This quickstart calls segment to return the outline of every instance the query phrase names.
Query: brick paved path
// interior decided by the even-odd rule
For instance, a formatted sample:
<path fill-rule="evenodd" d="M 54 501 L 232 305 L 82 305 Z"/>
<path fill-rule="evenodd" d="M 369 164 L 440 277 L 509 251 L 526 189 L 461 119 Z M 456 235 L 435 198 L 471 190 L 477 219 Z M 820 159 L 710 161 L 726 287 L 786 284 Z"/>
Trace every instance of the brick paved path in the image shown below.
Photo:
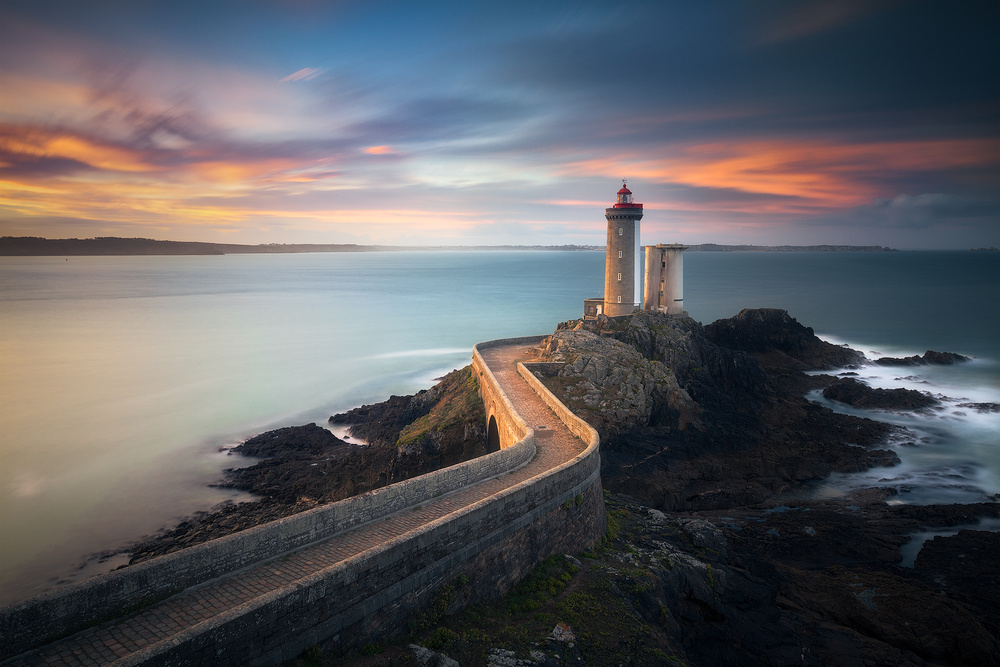
<path fill-rule="evenodd" d="M 517 373 L 516 362 L 526 358 L 524 345 L 482 349 L 482 356 L 516 410 L 530 427 L 534 428 L 538 456 L 519 470 L 440 497 L 374 522 L 334 536 L 321 543 L 183 592 L 142 612 L 87 630 L 4 663 L 4 667 L 28 665 L 107 665 L 126 658 L 133 664 L 139 653 L 161 642 L 170 642 L 177 634 L 213 617 L 378 545 L 546 471 L 574 457 L 585 449 L 585 444 L 575 437 Z"/>

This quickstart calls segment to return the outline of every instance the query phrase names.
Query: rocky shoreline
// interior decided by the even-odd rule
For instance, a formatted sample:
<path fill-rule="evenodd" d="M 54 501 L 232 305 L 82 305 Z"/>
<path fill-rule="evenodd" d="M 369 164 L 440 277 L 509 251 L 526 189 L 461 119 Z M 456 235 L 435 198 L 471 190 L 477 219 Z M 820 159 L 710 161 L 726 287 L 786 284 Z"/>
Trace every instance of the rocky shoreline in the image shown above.
<path fill-rule="evenodd" d="M 887 504 L 887 490 L 869 489 L 838 500 L 789 500 L 789 493 L 835 472 L 855 472 L 899 463 L 886 438 L 905 435 L 900 427 L 832 411 L 803 397 L 813 389 L 846 404 L 904 410 L 929 409 L 936 399 L 919 391 L 871 389 L 842 370 L 871 363 L 860 352 L 823 342 L 784 311 L 759 308 L 704 326 L 690 319 L 638 313 L 631 317 L 565 322 L 536 349 L 547 370 L 541 381 L 602 435 L 602 483 L 613 495 L 610 507 L 637 522 L 622 553 L 631 554 L 650 587 L 641 597 L 623 595 L 633 616 L 685 664 L 988 664 L 1000 661 L 1000 583 L 997 570 L 998 533 L 973 529 L 929 541 L 912 568 L 899 567 L 900 549 L 914 533 L 931 528 L 972 526 L 983 517 L 1000 518 L 1000 502 L 922 506 Z M 486 453 L 483 410 L 469 367 L 453 372 L 431 390 L 356 409 L 329 419 L 366 444 L 349 444 L 316 424 L 280 429 L 250 439 L 233 451 L 264 459 L 251 467 L 229 471 L 223 484 L 261 495 L 260 501 L 232 505 L 196 517 L 135 547 L 132 563 Z M 700 547 L 677 543 L 680 533 L 660 527 L 693 521 L 714 538 Z M 960 355 L 930 352 L 921 357 L 876 360 L 882 366 L 964 362 Z M 649 555 L 665 549 L 688 550 L 690 572 L 682 576 Z M 704 591 L 693 583 L 694 570 L 715 582 Z"/>
<path fill-rule="evenodd" d="M 364 406 L 330 418 L 331 424 L 350 424 L 351 443 L 337 437 L 330 431 L 315 424 L 280 428 L 254 437 L 232 449 L 230 453 L 263 459 L 252 466 L 230 469 L 219 486 L 244 490 L 258 496 L 258 500 L 229 504 L 191 517 L 170 528 L 130 546 L 130 565 L 213 539 L 467 460 L 486 453 L 485 416 L 470 366 L 450 373 L 430 389 L 411 396 L 394 396 L 380 404 Z"/>

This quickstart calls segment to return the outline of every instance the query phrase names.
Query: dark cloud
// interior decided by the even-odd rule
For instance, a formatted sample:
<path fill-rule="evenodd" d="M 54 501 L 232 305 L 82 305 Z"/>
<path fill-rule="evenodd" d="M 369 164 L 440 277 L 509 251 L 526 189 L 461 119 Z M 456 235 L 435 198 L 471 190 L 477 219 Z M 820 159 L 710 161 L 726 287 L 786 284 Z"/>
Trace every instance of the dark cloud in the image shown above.
<path fill-rule="evenodd" d="M 817 217 L 810 222 L 820 225 L 852 226 L 873 228 L 882 227 L 912 229 L 925 229 L 935 227 L 951 227 L 956 225 L 980 227 L 987 230 L 1000 231 L 1000 202 L 994 200 L 969 198 L 943 194 L 926 194 L 914 195 L 902 194 L 892 199 L 879 199 L 867 206 L 857 207 L 846 212 Z"/>
<path fill-rule="evenodd" d="M 134 147 L 145 149 L 173 143 L 198 141 L 214 131 L 203 113 L 197 108 L 192 91 L 177 91 L 165 102 L 150 96 L 149 90 L 144 90 L 139 72 L 140 61 L 123 54 L 115 58 L 107 56 L 85 60 L 80 67 L 81 77 L 89 83 L 91 101 L 96 111 L 89 124 L 95 128 L 124 127 L 130 134 L 129 144 Z"/>
<path fill-rule="evenodd" d="M 665 200 L 676 206 L 691 205 L 697 206 L 712 205 L 719 207 L 731 207 L 762 208 L 770 204 L 785 207 L 792 205 L 806 206 L 810 203 L 799 196 L 750 192 L 733 188 L 722 188 L 702 187 L 673 184 L 658 185 L 654 184 L 647 187 L 647 197 Z"/>
<path fill-rule="evenodd" d="M 91 166 L 79 161 L 68 158 L 26 155 L 22 153 L 6 151 L 0 146 L 0 176 L 31 181 L 69 175 L 91 170 Z"/>
<path fill-rule="evenodd" d="M 678 135 L 674 123 L 656 124 L 656 117 L 686 117 L 682 130 L 689 136 L 779 132 L 818 133 L 868 132 L 872 123 L 921 136 L 981 132 L 995 122 L 1000 78 L 999 4 L 991 1 L 956 4 L 917 2 L 879 3 L 867 9 L 851 3 L 850 8 L 809 27 L 804 13 L 823 13 L 819 3 L 788 2 L 638 5 L 620 21 L 587 31 L 527 38 L 497 47 L 497 78 L 506 85 L 529 85 L 576 102 L 572 121 L 586 131 L 590 124 L 608 125 L 639 116 L 650 119 L 643 138 L 667 140 Z M 699 121 L 685 111 L 742 110 L 728 122 Z M 784 24 L 784 38 L 760 41 L 759 35 Z"/>
<path fill-rule="evenodd" d="M 355 125 L 348 131 L 362 145 L 430 142 L 445 142 L 490 133 L 491 129 L 509 125 L 530 118 L 531 112 L 524 104 L 497 97 L 485 97 L 475 93 L 464 96 L 425 97 L 407 102 L 378 117 Z"/>

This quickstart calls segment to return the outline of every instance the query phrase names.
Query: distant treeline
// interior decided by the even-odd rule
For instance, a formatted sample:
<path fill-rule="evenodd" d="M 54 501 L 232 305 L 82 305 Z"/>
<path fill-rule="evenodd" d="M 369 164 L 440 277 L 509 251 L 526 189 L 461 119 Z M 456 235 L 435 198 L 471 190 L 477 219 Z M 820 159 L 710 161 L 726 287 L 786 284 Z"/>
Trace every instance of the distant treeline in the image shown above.
<path fill-rule="evenodd" d="M 829 245 L 815 245 L 803 246 L 785 245 L 775 246 L 737 245 L 702 244 L 688 246 L 688 251 L 721 252 L 894 252 L 895 249 L 882 246 Z"/>
<path fill-rule="evenodd" d="M 48 239 L 37 237 L 16 237 L 0 236 L 0 256 L 68 256 L 91 255 L 206 255 L 392 251 L 419 250 L 446 251 L 603 251 L 605 246 L 577 245 L 502 245 L 480 246 L 390 246 L 343 244 L 271 244 L 249 245 L 168 241 L 138 238 L 102 237 L 83 239 Z M 825 252 L 881 252 L 894 250 L 883 246 L 822 245 L 808 246 L 770 246 L 702 244 L 689 246 L 688 251 L 719 252 L 749 251 L 754 252 L 797 252 L 802 251 Z"/>
<path fill-rule="evenodd" d="M 375 246 L 362 246 L 351 244 L 312 245 L 308 244 L 279 245 L 275 244 L 251 245 L 166 241 L 141 238 L 102 237 L 83 239 L 48 239 L 36 237 L 6 237 L 0 237 L 0 255 L 6 256 L 101 255 L 215 255 L 261 253 L 330 252 L 344 252 L 376 250 Z"/>
<path fill-rule="evenodd" d="M 0 256 L 69 256 L 92 255 L 202 255 L 355 252 L 420 250 L 458 251 L 465 250 L 495 251 L 512 250 L 540 250 L 573 251 L 604 250 L 604 246 L 559 245 L 545 246 L 541 245 L 527 246 L 502 245 L 488 246 L 388 246 L 345 244 L 270 244 L 250 245 L 168 241 L 138 238 L 102 237 L 82 239 L 49 239 L 37 237 L 17 237 L 5 236 L 0 238 Z"/>

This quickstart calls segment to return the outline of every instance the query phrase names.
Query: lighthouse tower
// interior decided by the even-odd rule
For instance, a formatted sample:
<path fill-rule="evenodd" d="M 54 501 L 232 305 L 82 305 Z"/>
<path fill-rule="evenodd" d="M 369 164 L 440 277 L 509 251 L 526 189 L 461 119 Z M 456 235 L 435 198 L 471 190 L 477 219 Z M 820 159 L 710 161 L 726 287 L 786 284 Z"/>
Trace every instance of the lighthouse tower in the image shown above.
<path fill-rule="evenodd" d="M 637 297 L 642 294 L 642 279 L 638 258 L 640 238 L 640 221 L 643 215 L 643 204 L 633 202 L 632 194 L 623 179 L 623 187 L 617 192 L 617 202 L 611 207 L 606 209 L 607 231 L 605 287 L 603 313 L 610 317 L 631 314 L 637 307 Z"/>

